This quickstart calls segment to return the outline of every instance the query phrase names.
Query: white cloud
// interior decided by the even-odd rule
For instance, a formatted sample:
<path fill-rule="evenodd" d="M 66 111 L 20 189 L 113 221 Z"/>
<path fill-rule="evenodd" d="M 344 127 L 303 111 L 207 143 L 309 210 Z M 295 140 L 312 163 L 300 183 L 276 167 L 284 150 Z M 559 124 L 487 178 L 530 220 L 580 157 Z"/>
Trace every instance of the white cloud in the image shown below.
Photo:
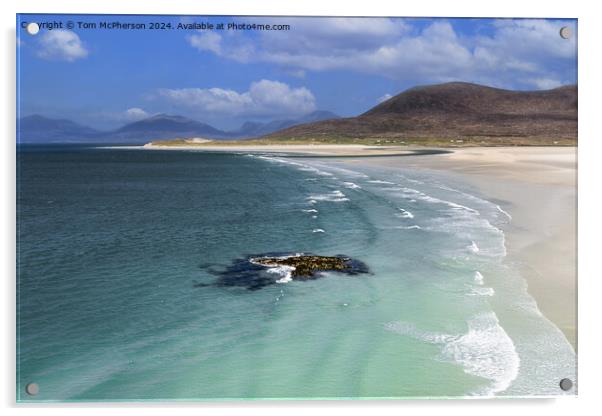
<path fill-rule="evenodd" d="M 356 65 L 364 66 L 369 72 L 379 72 L 387 74 L 395 79 L 399 76 L 418 76 L 438 81 L 444 81 L 455 76 L 460 71 L 470 67 L 471 63 L 471 54 L 467 47 L 462 45 L 452 27 L 448 22 L 439 21 L 432 24 L 424 29 L 419 35 L 403 37 L 391 45 L 382 46 L 370 53 L 356 58 Z M 350 56 L 349 63 L 350 65 L 354 56 Z"/>
<path fill-rule="evenodd" d="M 151 115 L 142 109 L 137 107 L 133 107 L 126 110 L 123 114 L 123 118 L 130 121 L 136 121 L 144 119 L 149 117 Z"/>
<path fill-rule="evenodd" d="M 78 35 L 71 31 L 59 29 L 55 29 L 42 34 L 39 39 L 39 49 L 37 53 L 40 58 L 49 59 L 63 60 L 71 62 L 87 56 L 88 52 Z"/>
<path fill-rule="evenodd" d="M 264 80 L 251 83 L 249 91 L 239 92 L 230 89 L 214 88 L 206 88 L 162 89 L 158 91 L 159 96 L 179 107 L 200 111 L 214 115 L 243 116 L 268 116 L 299 115 L 308 113 L 316 109 L 315 98 L 311 92 L 305 87 L 293 88 L 286 84 L 278 81 Z"/>
<path fill-rule="evenodd" d="M 559 87 L 563 85 L 563 83 L 557 79 L 545 78 L 532 78 L 534 79 L 530 79 L 527 81 L 537 89 L 544 90 L 551 89 Z"/>
<path fill-rule="evenodd" d="M 201 51 L 210 51 L 220 55 L 221 51 L 221 36 L 214 32 L 205 32 L 198 35 L 193 35 L 186 37 L 191 45 L 192 46 Z"/>
<path fill-rule="evenodd" d="M 506 85 L 521 86 L 536 85 L 528 79 L 541 78 L 556 78 L 572 83 L 570 63 L 576 61 L 576 36 L 567 41 L 558 36 L 561 26 L 568 26 L 576 33 L 575 23 L 568 21 L 532 20 L 522 19 L 516 20 L 506 19 L 490 21 L 487 35 L 459 35 L 449 20 L 435 20 L 429 24 L 412 26 L 407 20 L 380 18 L 255 18 L 254 23 L 287 23 L 291 25 L 291 31 L 263 31 L 254 37 L 235 32 L 209 32 L 188 36 L 189 43 L 197 49 L 243 63 L 266 62 L 278 65 L 288 72 L 305 71 L 349 70 L 381 75 L 391 78 L 411 82 L 442 82 L 456 80 L 464 80 L 502 86 Z"/>
<path fill-rule="evenodd" d="M 357 53 L 372 50 L 397 38 L 409 30 L 409 26 L 401 20 L 395 20 L 382 18 L 240 18 L 247 23 L 270 24 L 288 24 L 293 28 L 289 31 L 261 31 L 256 39 L 251 39 L 243 34 L 235 32 L 226 32 L 222 34 L 215 32 L 204 32 L 186 37 L 188 42 L 195 48 L 201 51 L 209 51 L 223 57 L 241 62 L 264 61 L 277 63 L 303 69 L 323 70 L 342 66 L 335 61 L 343 55 L 347 57 L 351 51 Z"/>
<path fill-rule="evenodd" d="M 561 39 L 559 30 L 564 26 L 570 26 L 573 33 L 576 33 L 576 28 L 573 23 L 562 21 L 552 21 L 541 19 L 502 19 L 494 21 L 495 33 L 490 39 L 483 38 L 479 41 L 484 45 L 511 56 L 532 59 L 539 56 L 548 56 L 560 58 L 574 58 L 576 51 L 576 35 L 569 39 Z"/>
<path fill-rule="evenodd" d="M 381 103 L 390 99 L 391 97 L 392 99 L 392 95 L 388 93 L 385 94 L 377 99 L 377 102 L 380 103 Z"/>
<path fill-rule="evenodd" d="M 260 32 L 259 42 L 262 49 L 277 54 L 320 55 L 336 55 L 353 50 L 357 53 L 372 50 L 386 44 L 390 44 L 411 30 L 411 26 L 399 19 L 379 18 L 326 18 L 266 18 L 258 19 L 257 23 L 288 24 L 292 27 L 290 31 L 264 31 Z"/>

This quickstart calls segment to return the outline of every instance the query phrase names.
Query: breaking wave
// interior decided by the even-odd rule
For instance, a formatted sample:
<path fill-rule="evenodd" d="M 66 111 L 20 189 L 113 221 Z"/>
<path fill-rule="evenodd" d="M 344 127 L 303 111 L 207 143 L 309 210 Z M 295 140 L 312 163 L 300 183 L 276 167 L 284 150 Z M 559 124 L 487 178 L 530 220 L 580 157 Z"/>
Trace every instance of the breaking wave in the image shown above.
<path fill-rule="evenodd" d="M 511 339 L 501 326 L 494 312 L 485 312 L 472 317 L 468 322 L 468 331 L 463 334 L 449 334 L 418 330 L 414 324 L 406 322 L 393 322 L 385 324 L 385 329 L 430 344 L 440 345 L 440 359 L 461 365 L 466 373 L 489 380 L 489 384 L 485 389 L 471 393 L 477 395 L 487 395 L 491 396 L 504 391 L 509 387 L 518 374 L 520 365 L 520 359 Z"/>
<path fill-rule="evenodd" d="M 344 193 L 339 190 L 334 191 L 329 193 L 311 195 L 306 198 L 310 204 L 314 204 L 319 201 L 332 202 L 344 202 L 349 200 Z"/>

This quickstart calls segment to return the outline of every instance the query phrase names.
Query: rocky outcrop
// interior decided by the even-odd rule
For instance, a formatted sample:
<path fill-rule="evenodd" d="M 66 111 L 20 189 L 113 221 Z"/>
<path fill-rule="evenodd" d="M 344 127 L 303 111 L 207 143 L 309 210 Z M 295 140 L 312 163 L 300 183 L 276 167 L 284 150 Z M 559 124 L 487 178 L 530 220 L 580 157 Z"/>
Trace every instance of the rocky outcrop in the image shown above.
<path fill-rule="evenodd" d="M 195 282 L 194 287 L 206 287 L 210 286 L 225 287 L 243 287 L 251 291 L 258 290 L 267 286 L 280 283 L 285 283 L 292 280 L 307 280 L 316 279 L 324 276 L 324 272 L 336 272 L 351 275 L 365 274 L 369 272 L 368 266 L 362 262 L 344 255 L 330 256 L 322 256 L 311 254 L 268 253 L 261 255 L 255 255 L 243 258 L 234 259 L 230 265 L 223 267 L 216 265 L 204 265 L 200 267 L 208 273 L 217 277 L 213 283 Z"/>
<path fill-rule="evenodd" d="M 286 266 L 291 267 L 291 278 L 303 278 L 314 277 L 315 272 L 322 271 L 348 271 L 352 269 L 351 259 L 347 257 L 335 257 L 308 255 L 299 255 L 301 256 L 281 257 L 269 257 L 253 258 L 249 261 L 253 263 L 271 267 Z"/>

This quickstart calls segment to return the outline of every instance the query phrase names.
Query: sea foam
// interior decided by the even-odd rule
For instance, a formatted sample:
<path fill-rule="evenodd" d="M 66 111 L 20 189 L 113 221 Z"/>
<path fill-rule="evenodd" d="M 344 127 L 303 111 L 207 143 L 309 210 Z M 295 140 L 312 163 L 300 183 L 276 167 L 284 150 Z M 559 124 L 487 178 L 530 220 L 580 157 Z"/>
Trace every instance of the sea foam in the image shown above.
<path fill-rule="evenodd" d="M 275 281 L 277 283 L 287 283 L 293 280 L 292 277 L 292 273 L 296 268 L 292 266 L 280 265 L 280 266 L 268 268 L 267 272 L 281 276 L 281 278 Z"/>
<path fill-rule="evenodd" d="M 250 263 L 266 267 L 266 272 L 280 276 L 276 283 L 287 283 L 293 280 L 292 277 L 292 272 L 297 269 L 293 266 L 284 265 L 272 266 L 267 266 L 264 264 L 257 261 L 258 258 L 251 257 L 249 260 Z M 274 256 L 272 257 L 279 259 L 284 259 L 292 257 L 298 257 L 303 255 L 303 253 L 295 253 L 294 255 Z"/>
<path fill-rule="evenodd" d="M 476 284 L 483 285 L 484 281 L 483 275 L 478 271 L 476 271 L 474 277 L 474 281 Z"/>
<path fill-rule="evenodd" d="M 393 322 L 385 325 L 385 329 L 402 335 L 411 337 L 420 341 L 441 346 L 440 359 L 461 365 L 466 373 L 486 379 L 490 381 L 489 385 L 481 390 L 472 393 L 477 395 L 491 396 L 506 390 L 517 376 L 520 365 L 520 359 L 512 340 L 501 326 L 494 312 L 485 312 L 472 317 L 468 322 L 468 329 L 466 333 L 457 335 L 418 330 L 414 324 L 406 322 Z"/>
<path fill-rule="evenodd" d="M 343 182 L 343 184 L 346 188 L 353 189 L 361 189 L 361 186 L 358 185 L 352 182 Z"/>
<path fill-rule="evenodd" d="M 422 228 L 418 225 L 412 225 L 408 226 L 396 226 L 392 228 L 399 229 L 409 230 L 414 229 L 420 229 Z"/>
<path fill-rule="evenodd" d="M 476 287 L 472 289 L 472 290 L 469 294 L 469 295 L 474 296 L 493 296 L 495 293 L 494 289 L 490 287 Z"/>
<path fill-rule="evenodd" d="M 335 176 L 330 172 L 324 171 L 313 166 L 299 162 L 284 158 L 269 156 L 261 155 L 263 156 L 256 156 L 259 158 L 271 162 L 283 164 L 292 166 L 296 168 L 301 171 L 310 172 L 314 173 L 321 176 L 327 176 L 331 177 Z"/>
<path fill-rule="evenodd" d="M 475 241 L 472 241 L 470 245 L 466 248 L 471 252 L 477 254 L 480 250 Z"/>
<path fill-rule="evenodd" d="M 407 218 L 411 219 L 414 218 L 414 214 L 409 211 L 402 208 L 398 208 L 398 210 L 401 212 L 395 215 L 402 218 Z"/>
<path fill-rule="evenodd" d="M 314 204 L 319 201 L 332 202 L 344 202 L 349 200 L 344 193 L 339 190 L 336 190 L 329 193 L 321 194 L 316 194 L 308 196 L 307 199 L 309 203 Z"/>

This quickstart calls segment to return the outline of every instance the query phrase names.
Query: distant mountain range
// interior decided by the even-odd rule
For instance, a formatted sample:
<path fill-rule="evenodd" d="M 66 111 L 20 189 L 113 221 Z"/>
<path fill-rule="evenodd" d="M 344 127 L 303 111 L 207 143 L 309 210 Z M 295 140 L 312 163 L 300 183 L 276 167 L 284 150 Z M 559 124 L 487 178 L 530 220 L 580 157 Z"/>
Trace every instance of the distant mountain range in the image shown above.
<path fill-rule="evenodd" d="M 461 82 L 448 83 L 411 88 L 383 102 L 364 113 L 354 117 L 342 118 L 328 111 L 317 111 L 297 119 L 277 120 L 265 123 L 247 122 L 236 130 L 224 131 L 185 117 L 161 114 L 131 123 L 112 131 L 100 131 L 63 119 L 50 119 L 35 114 L 18 120 L 19 142 L 28 143 L 68 142 L 143 143 L 154 140 L 198 137 L 221 140 L 259 138 L 271 141 L 309 140 L 314 141 L 356 141 L 370 143 L 394 143 L 439 144 L 457 140 L 482 144 L 575 144 L 577 137 L 577 85 L 571 85 L 544 91 L 514 91 Z"/>
<path fill-rule="evenodd" d="M 32 115 L 17 120 L 17 127 L 18 137 L 20 142 L 68 142 L 80 137 L 84 139 L 96 136 L 101 132 L 89 127 L 78 124 L 70 120 L 64 119 L 53 119 L 38 115 Z"/>
<path fill-rule="evenodd" d="M 285 129 L 292 126 L 320 121 L 341 118 L 337 114 L 327 111 L 316 111 L 297 119 L 277 120 L 266 123 L 248 122 L 244 123 L 239 130 L 233 132 L 236 136 L 246 138 L 263 136 L 279 130 Z"/>
<path fill-rule="evenodd" d="M 261 136 L 299 124 L 324 120 L 328 119 L 339 118 L 336 114 L 326 111 L 316 111 L 297 119 L 277 120 L 265 123 L 255 122 L 246 122 L 239 129 L 231 131 L 224 131 L 213 127 L 207 124 L 181 116 L 161 114 L 127 124 L 117 129 L 109 131 L 102 131 L 85 126 L 66 119 L 53 119 L 38 115 L 25 116 L 17 121 L 19 143 L 145 143 L 150 140 L 161 139 L 201 137 L 221 140 L 240 139 Z"/>
<path fill-rule="evenodd" d="M 514 91 L 461 82 L 453 82 L 412 88 L 385 101 L 359 116 L 322 121 L 293 126 L 267 135 L 263 138 L 270 140 L 337 140 L 359 140 L 392 139 L 397 142 L 406 139 L 418 143 L 427 143 L 431 138 L 444 139 L 481 140 L 487 143 L 552 144 L 558 140 L 566 144 L 577 141 L 577 85 L 572 85 L 544 91 Z"/>

